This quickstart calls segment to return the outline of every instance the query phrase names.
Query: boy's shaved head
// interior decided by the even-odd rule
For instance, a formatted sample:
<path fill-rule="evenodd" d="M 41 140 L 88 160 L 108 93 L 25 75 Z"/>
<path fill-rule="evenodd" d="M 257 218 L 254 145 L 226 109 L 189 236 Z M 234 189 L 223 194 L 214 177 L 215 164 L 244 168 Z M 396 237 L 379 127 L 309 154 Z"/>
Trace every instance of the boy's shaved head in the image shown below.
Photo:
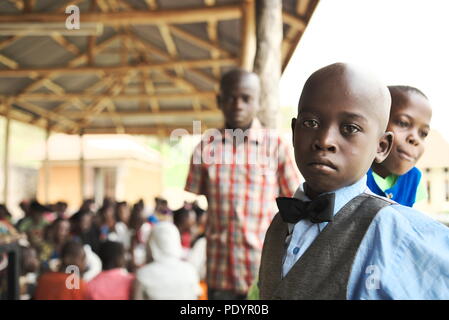
<path fill-rule="evenodd" d="M 309 190 L 307 195 L 312 198 L 323 192 L 331 192 L 359 181 L 367 172 L 373 161 L 380 162 L 384 160 L 390 151 L 393 136 L 390 132 L 386 132 L 391 104 L 391 98 L 387 87 L 370 74 L 351 65 L 340 63 L 336 63 L 318 70 L 309 77 L 305 84 L 298 106 L 298 118 L 292 120 L 293 139 L 296 163 L 306 182 Z"/>
<path fill-rule="evenodd" d="M 312 100 L 320 96 L 327 95 L 333 96 L 337 94 L 343 98 L 349 96 L 353 99 L 360 100 L 360 105 L 365 107 L 368 112 L 377 119 L 380 134 L 384 133 L 387 127 L 391 105 L 391 97 L 388 88 L 373 75 L 350 64 L 344 63 L 334 63 L 318 70 L 309 77 L 304 86 L 300 99 L 298 107 L 298 111 L 305 106 L 304 102 Z"/>

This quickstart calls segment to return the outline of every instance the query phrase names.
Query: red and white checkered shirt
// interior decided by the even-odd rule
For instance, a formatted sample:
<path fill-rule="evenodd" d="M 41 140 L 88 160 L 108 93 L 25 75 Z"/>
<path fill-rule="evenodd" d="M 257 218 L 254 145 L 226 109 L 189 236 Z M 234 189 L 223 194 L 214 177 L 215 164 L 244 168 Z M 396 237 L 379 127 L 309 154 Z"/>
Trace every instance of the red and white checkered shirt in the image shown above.
<path fill-rule="evenodd" d="M 215 134 L 205 134 L 193 153 L 185 189 L 196 194 L 204 194 L 208 201 L 208 223 L 206 231 L 207 243 L 207 281 L 209 288 L 232 291 L 245 294 L 258 272 L 263 243 L 266 231 L 277 210 L 275 198 L 279 196 L 292 196 L 299 185 L 299 173 L 293 160 L 291 149 L 278 135 L 267 129 L 262 129 L 259 121 L 255 120 L 245 138 L 240 141 L 232 136 L 237 131 L 214 129 Z"/>

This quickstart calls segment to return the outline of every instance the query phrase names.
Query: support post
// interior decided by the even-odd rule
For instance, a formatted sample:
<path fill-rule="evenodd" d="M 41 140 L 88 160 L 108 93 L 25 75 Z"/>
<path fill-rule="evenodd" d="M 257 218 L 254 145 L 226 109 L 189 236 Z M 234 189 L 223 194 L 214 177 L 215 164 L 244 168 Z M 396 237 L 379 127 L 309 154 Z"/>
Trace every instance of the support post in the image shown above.
<path fill-rule="evenodd" d="M 83 136 L 84 138 L 84 132 L 82 131 L 81 130 L 79 134 L 80 138 L 80 157 L 79 161 L 80 175 L 80 191 L 81 201 L 82 203 L 85 197 L 85 168 L 84 149 L 84 141 Z"/>
<path fill-rule="evenodd" d="M 50 172 L 49 151 L 50 145 L 49 141 L 51 133 L 50 128 L 48 122 L 47 127 L 45 141 L 45 148 L 44 169 L 44 199 L 46 205 L 50 202 L 49 188 L 50 190 Z"/>
<path fill-rule="evenodd" d="M 10 103 L 9 101 L 5 101 L 6 107 L 6 121 L 5 125 L 4 148 L 4 157 L 3 161 L 4 167 L 3 166 L 4 172 L 4 184 L 3 193 L 4 205 L 6 206 L 8 205 L 9 187 L 9 168 L 10 164 L 9 160 L 10 142 L 10 115 L 9 117 L 10 109 Z"/>
<path fill-rule="evenodd" d="M 281 49 L 283 33 L 282 12 L 282 1 L 276 0 L 258 0 L 256 3 L 256 19 L 257 41 L 257 48 L 254 66 L 254 71 L 259 75 L 261 82 L 261 99 L 260 104 L 261 108 L 258 115 L 261 122 L 266 128 L 275 128 L 279 109 L 279 82 L 281 74 Z"/>

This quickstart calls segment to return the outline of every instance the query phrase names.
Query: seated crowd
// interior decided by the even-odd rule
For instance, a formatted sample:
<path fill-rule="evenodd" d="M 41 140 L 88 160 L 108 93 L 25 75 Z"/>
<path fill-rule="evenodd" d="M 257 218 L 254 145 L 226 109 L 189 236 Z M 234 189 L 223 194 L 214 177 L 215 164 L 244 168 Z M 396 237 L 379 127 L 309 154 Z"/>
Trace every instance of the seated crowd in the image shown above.
<path fill-rule="evenodd" d="M 92 199 L 85 200 L 78 211 L 72 214 L 67 213 L 67 204 L 63 202 L 45 206 L 34 200 L 20 202 L 20 206 L 24 213 L 24 217 L 17 221 L 13 221 L 12 217 L 5 205 L 0 205 L 0 227 L 5 233 L 18 235 L 20 246 L 20 299 L 64 299 L 75 300 L 82 299 L 105 300 L 154 299 L 207 299 L 207 289 L 205 283 L 206 254 L 205 235 L 206 212 L 198 206 L 196 202 L 190 203 L 185 202 L 183 207 L 177 210 L 170 210 L 165 199 L 157 198 L 154 212 L 148 213 L 142 200 L 131 206 L 126 202 L 117 202 L 106 198 L 98 211 L 95 203 Z M 0 256 L 0 279 L 7 276 L 7 256 Z M 5 294 L 2 287 L 4 281 L 0 281 L 0 296 Z"/>

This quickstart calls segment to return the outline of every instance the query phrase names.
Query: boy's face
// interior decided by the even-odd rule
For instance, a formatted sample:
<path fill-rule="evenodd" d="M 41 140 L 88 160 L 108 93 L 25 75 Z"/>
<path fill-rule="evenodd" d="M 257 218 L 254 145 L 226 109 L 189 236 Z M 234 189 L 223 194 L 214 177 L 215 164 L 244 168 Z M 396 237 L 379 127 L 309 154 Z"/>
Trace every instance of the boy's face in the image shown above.
<path fill-rule="evenodd" d="M 227 128 L 235 129 L 239 128 L 243 130 L 249 128 L 259 108 L 259 91 L 260 91 L 258 79 L 255 75 L 249 74 L 244 74 L 235 78 L 234 81 L 230 81 L 221 88 L 221 92 L 218 98 L 218 104 L 223 113 Z"/>
<path fill-rule="evenodd" d="M 413 168 L 425 150 L 424 141 L 430 130 L 430 122 L 432 114 L 431 107 L 427 99 L 420 95 L 415 93 L 407 93 L 407 101 L 400 106 L 394 106 L 391 110 L 390 118 L 387 130 L 394 133 L 393 147 L 389 155 L 385 161 L 379 165 L 384 168 L 385 176 L 390 174 L 403 175 Z"/>
<path fill-rule="evenodd" d="M 338 82 L 325 85 L 312 93 L 303 95 L 300 102 L 298 118 L 292 120 L 293 139 L 296 163 L 307 184 L 312 196 L 325 192 L 330 192 L 352 184 L 356 182 L 365 175 L 373 160 L 382 161 L 387 156 L 391 146 L 391 134 L 384 134 L 377 114 L 382 107 L 376 104 L 372 96 L 355 91 L 351 91 L 351 87 L 343 87 Z M 385 111 L 384 122 L 386 121 L 387 112 Z"/>

